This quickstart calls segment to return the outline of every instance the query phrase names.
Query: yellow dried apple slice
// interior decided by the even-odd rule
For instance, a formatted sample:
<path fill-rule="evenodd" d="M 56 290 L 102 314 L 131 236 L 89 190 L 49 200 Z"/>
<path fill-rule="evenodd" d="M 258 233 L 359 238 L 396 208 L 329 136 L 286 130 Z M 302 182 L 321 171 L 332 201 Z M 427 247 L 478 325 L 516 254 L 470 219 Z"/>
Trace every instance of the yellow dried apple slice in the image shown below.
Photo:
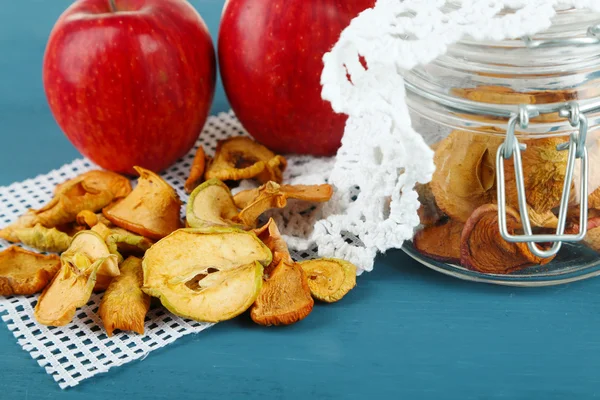
<path fill-rule="evenodd" d="M 100 265 L 97 271 L 97 275 L 94 290 L 99 291 L 105 290 L 109 285 L 112 278 L 119 275 L 119 255 L 111 253 L 103 237 L 94 231 L 88 230 L 80 232 L 74 236 L 71 244 L 68 250 L 62 254 L 62 259 L 67 259 L 73 255 L 78 254 L 85 254 L 93 264 L 99 259 L 105 260 Z M 94 228 L 99 227 L 97 224 Z"/>
<path fill-rule="evenodd" d="M 192 193 L 188 201 L 186 209 L 186 219 L 187 223 L 190 227 L 197 228 L 216 226 L 231 226 L 240 228 L 243 226 L 232 220 L 238 215 L 238 210 L 234 203 L 229 188 L 218 179 L 211 179 L 198 186 Z"/>
<path fill-rule="evenodd" d="M 332 186 L 327 184 L 319 185 L 280 185 L 271 181 L 259 188 L 248 191 L 241 192 L 234 196 L 234 201 L 238 207 L 243 208 L 236 218 L 246 226 L 252 227 L 256 225 L 258 218 L 267 210 L 273 208 L 284 208 L 287 204 L 287 199 L 295 199 L 314 202 L 326 202 L 331 198 L 333 191 Z"/>
<path fill-rule="evenodd" d="M 206 156 L 202 145 L 200 145 L 197 150 L 190 169 L 190 173 L 184 185 L 186 193 L 190 194 L 198 185 L 202 183 L 206 166 Z"/>
<path fill-rule="evenodd" d="M 114 278 L 105 293 L 103 297 L 98 310 L 98 314 L 102 320 L 108 336 L 112 336 L 115 329 L 126 331 L 133 331 L 143 335 L 144 331 L 144 320 L 150 306 L 150 296 L 144 293 L 141 289 L 143 282 L 143 276 L 142 263 L 141 259 L 134 257 L 129 257 L 122 264 L 120 268 L 121 273 L 118 277 Z"/>
<path fill-rule="evenodd" d="M 61 253 L 68 249 L 72 239 L 69 235 L 54 228 L 49 229 L 44 227 L 40 224 L 33 226 L 35 227 L 16 229 L 13 234 L 17 237 L 18 241 L 30 247 L 46 252 L 52 252 Z"/>
<path fill-rule="evenodd" d="M 254 301 L 262 285 L 263 266 L 271 264 L 272 256 L 270 251 L 253 233 L 231 228 L 212 227 L 205 229 L 180 229 L 156 243 L 147 251 L 143 260 L 144 282 L 142 290 L 149 295 L 159 298 L 164 306 L 175 314 L 200 321 L 217 322 L 232 318 L 245 311 Z"/>
<path fill-rule="evenodd" d="M 327 302 L 337 302 L 356 286 L 356 276 L 357 270 L 356 266 L 349 262 L 340 259 L 328 258 L 309 260 L 298 263 L 307 275 L 309 288 L 313 297 L 319 300 Z"/>
<path fill-rule="evenodd" d="M 181 227 L 180 210 L 182 204 L 174 189 L 158 175 L 141 167 L 133 167 L 140 175 L 136 188 L 125 198 L 103 209 L 104 216 L 114 224 L 127 230 L 152 239 L 160 239 Z"/>
<path fill-rule="evenodd" d="M 218 142 L 214 159 L 208 166 L 205 175 L 206 180 L 215 178 L 222 181 L 247 179 L 256 178 L 263 183 L 270 181 L 281 182 L 283 172 L 287 165 L 286 159 L 282 156 L 276 155 L 264 146 L 247 137 L 239 136 L 223 140 Z"/>
<path fill-rule="evenodd" d="M 29 228 L 39 224 L 48 228 L 56 227 L 75 221 L 77 214 L 84 210 L 98 211 L 109 204 L 116 198 L 127 195 L 132 189 L 128 179 L 120 175 L 106 171 L 89 171 L 58 186 L 55 191 L 55 195 L 51 202 L 38 210 L 30 210 L 14 223 L 0 231 L 0 237 L 13 242 L 19 241 L 13 231 L 23 228 Z"/>
<path fill-rule="evenodd" d="M 40 292 L 56 274 L 60 268 L 60 260 L 58 256 L 54 255 L 44 255 L 28 251 L 16 246 L 12 246 L 0 253 L 0 295 L 4 296 L 17 295 L 28 295 Z"/>
<path fill-rule="evenodd" d="M 98 270 L 105 260 L 101 258 L 92 263 L 89 257 L 82 253 L 75 253 L 65 257 L 61 257 L 62 264 L 61 268 L 52 281 L 44 290 L 40 296 L 34 310 L 34 316 L 39 323 L 50 326 L 64 326 L 71 322 L 76 312 L 77 308 L 81 307 L 88 302 L 96 281 L 96 275 Z"/>
<path fill-rule="evenodd" d="M 314 304 L 306 276 L 300 266 L 294 263 L 287 263 L 282 260 L 271 272 L 269 276 L 265 281 L 259 295 L 251 309 L 251 317 L 253 321 L 261 325 L 269 326 L 274 325 L 289 325 L 297 322 L 309 315 L 313 308 Z"/>

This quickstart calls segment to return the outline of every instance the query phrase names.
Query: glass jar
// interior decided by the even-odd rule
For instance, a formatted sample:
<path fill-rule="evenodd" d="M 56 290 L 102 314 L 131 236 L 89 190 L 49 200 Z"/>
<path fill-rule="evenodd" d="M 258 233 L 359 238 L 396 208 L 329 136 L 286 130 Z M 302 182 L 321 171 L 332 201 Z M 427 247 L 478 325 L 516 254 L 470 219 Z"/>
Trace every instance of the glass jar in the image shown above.
<path fill-rule="evenodd" d="M 429 64 L 410 71 L 405 77 L 408 104 L 414 129 L 422 135 L 435 152 L 436 171 L 430 184 L 418 186 L 421 224 L 411 243 L 404 246 L 405 251 L 420 262 L 439 271 L 462 278 L 486 282 L 528 286 L 556 284 L 600 275 L 600 135 L 600 14 L 562 7 L 558 12 L 549 29 L 532 37 L 496 42 L 483 42 L 466 39 L 450 47 L 447 53 Z"/>

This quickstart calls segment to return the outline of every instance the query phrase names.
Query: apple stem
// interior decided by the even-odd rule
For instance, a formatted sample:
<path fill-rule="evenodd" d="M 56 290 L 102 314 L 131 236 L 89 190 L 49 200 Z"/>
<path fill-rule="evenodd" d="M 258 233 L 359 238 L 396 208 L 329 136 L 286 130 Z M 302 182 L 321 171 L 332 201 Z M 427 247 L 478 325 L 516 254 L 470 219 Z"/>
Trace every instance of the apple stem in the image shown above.
<path fill-rule="evenodd" d="M 111 12 L 117 12 L 117 8 L 115 2 L 115 0 L 108 0 L 109 6 Z"/>

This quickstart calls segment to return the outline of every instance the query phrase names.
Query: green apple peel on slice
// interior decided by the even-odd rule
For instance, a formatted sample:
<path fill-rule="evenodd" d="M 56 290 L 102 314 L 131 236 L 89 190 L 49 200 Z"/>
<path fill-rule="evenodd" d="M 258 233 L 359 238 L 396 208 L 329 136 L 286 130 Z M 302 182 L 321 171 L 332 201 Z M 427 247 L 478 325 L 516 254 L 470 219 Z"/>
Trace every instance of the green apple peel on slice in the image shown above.
<path fill-rule="evenodd" d="M 143 261 L 144 283 L 142 289 L 147 294 L 159 298 L 164 306 L 176 315 L 200 321 L 217 322 L 231 319 L 247 310 L 254 302 L 262 286 L 263 267 L 269 265 L 272 259 L 271 252 L 254 233 L 232 228 L 213 227 L 201 229 L 181 229 L 160 240 L 147 251 Z"/>
<path fill-rule="evenodd" d="M 187 223 L 190 227 L 197 228 L 216 226 L 221 226 L 225 227 L 230 226 L 241 228 L 243 226 L 233 221 L 239 212 L 234 202 L 230 191 L 228 187 L 218 179 L 211 179 L 198 186 L 191 194 L 186 209 L 186 219 Z"/>

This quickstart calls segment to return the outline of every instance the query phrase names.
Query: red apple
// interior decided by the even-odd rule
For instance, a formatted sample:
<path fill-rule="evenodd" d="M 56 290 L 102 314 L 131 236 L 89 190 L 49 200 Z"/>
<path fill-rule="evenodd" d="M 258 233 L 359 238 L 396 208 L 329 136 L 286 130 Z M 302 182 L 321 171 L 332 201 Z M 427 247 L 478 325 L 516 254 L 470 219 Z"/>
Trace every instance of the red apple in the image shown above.
<path fill-rule="evenodd" d="M 186 153 L 194 144 L 207 118 L 214 94 L 216 75 L 216 60 L 213 44 L 206 25 L 192 6 L 186 0 L 78 0 L 64 12 L 52 30 L 44 57 L 43 78 L 46 95 L 53 115 L 68 138 L 81 153 L 103 168 L 122 173 L 134 173 L 132 167 L 136 165 L 155 171 L 164 169 Z"/>
<path fill-rule="evenodd" d="M 337 41 L 342 31 L 361 11 L 374 6 L 375 0 L 228 0 L 225 5 L 219 34 L 218 51 L 221 76 L 227 96 L 232 108 L 246 130 L 257 140 L 276 152 L 319 155 L 332 155 L 339 148 L 347 116 L 334 113 L 330 104 L 321 98 L 320 76 L 323 68 L 322 57 Z"/>

